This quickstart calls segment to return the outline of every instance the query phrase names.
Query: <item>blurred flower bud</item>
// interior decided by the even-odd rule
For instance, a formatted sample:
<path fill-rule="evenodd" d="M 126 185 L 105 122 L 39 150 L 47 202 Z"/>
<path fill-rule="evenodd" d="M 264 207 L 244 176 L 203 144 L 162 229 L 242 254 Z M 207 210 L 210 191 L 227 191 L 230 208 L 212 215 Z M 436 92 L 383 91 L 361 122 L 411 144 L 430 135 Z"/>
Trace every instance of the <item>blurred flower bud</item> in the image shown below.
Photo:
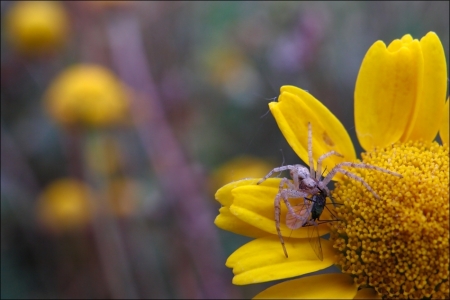
<path fill-rule="evenodd" d="M 75 230 L 80 229 L 88 223 L 92 214 L 92 207 L 90 202 L 92 194 L 88 186 L 81 182 L 73 179 L 60 179 L 47 186 L 37 201 L 37 214 L 39 222 L 46 228 L 56 233 L 61 233 L 70 230 Z"/>
<path fill-rule="evenodd" d="M 66 125 L 79 125 L 95 127 L 106 126 L 124 122 L 127 116 L 128 108 L 127 93 L 124 87 L 117 77 L 110 71 L 102 66 L 92 65 L 75 65 L 62 72 L 52 83 L 47 92 L 45 97 L 47 109 L 52 117 L 59 123 Z"/>
<path fill-rule="evenodd" d="M 12 4 L 10 9 L 7 13 L 5 19 L 5 30 L 12 45 L 20 52 L 28 56 L 37 56 L 43 54 L 50 53 L 64 45 L 67 37 L 68 27 L 68 18 L 63 5 L 58 2 L 46 1 L 17 1 Z"/>

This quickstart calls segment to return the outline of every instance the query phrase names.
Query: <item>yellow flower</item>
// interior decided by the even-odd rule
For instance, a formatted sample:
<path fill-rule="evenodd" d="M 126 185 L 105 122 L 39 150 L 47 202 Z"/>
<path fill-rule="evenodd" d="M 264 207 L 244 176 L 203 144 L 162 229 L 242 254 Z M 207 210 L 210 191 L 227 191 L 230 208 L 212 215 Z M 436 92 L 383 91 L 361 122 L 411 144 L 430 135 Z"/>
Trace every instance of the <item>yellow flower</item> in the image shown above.
<path fill-rule="evenodd" d="M 43 226 L 56 233 L 61 233 L 67 231 L 80 229 L 88 223 L 92 215 L 92 193 L 88 186 L 77 180 L 66 178 L 68 179 L 60 179 L 51 183 L 42 193 L 37 202 L 37 213 L 38 219 Z"/>
<path fill-rule="evenodd" d="M 287 209 L 281 205 L 281 232 L 284 237 L 289 257 L 285 257 L 276 233 L 274 217 L 274 199 L 278 191 L 280 179 L 269 179 L 258 185 L 254 184 L 260 179 L 248 179 L 230 183 L 217 191 L 216 198 L 222 205 L 214 224 L 221 228 L 256 239 L 238 249 L 228 258 L 226 265 L 234 270 L 233 284 L 242 285 L 294 277 L 323 269 L 335 263 L 343 272 L 298 278 L 275 285 L 258 294 L 255 298 L 386 298 L 399 297 L 422 298 L 426 297 L 441 298 L 449 294 L 448 275 L 449 253 L 449 194 L 448 101 L 445 105 L 447 80 L 446 62 L 442 46 L 436 34 L 431 32 L 418 41 L 407 35 L 387 46 L 379 40 L 368 51 L 362 63 L 355 89 L 355 122 L 358 139 L 366 152 L 361 154 L 362 162 L 403 174 L 403 179 L 369 169 L 348 169 L 362 178 L 379 194 L 379 200 L 359 182 L 344 176 L 334 177 L 338 182 L 332 196 L 338 204 L 335 210 L 339 221 L 319 225 L 321 236 L 330 230 L 331 240 L 322 239 L 323 261 L 317 258 L 307 238 L 308 228 L 303 227 L 293 231 L 285 225 Z M 329 171 L 340 161 L 357 162 L 355 150 L 347 132 L 337 118 L 315 98 L 304 90 L 290 86 L 282 86 L 278 101 L 268 104 L 280 129 L 290 145 L 304 162 L 308 162 L 307 143 L 308 123 L 312 124 L 314 162 L 321 155 L 334 149 L 344 157 L 330 156 L 323 162 Z M 434 141 L 439 129 L 443 146 Z M 331 219 L 324 210 L 320 220 Z M 303 199 L 291 199 L 291 205 Z"/>
<path fill-rule="evenodd" d="M 124 121 L 128 110 L 128 104 L 126 91 L 123 85 L 113 73 L 107 69 L 103 67 L 95 65 L 75 65 L 62 72 L 53 82 L 46 93 L 45 100 L 46 107 L 52 117 L 59 123 L 66 125 L 80 125 L 96 127 L 116 124 Z"/>
<path fill-rule="evenodd" d="M 9 39 L 13 46 L 21 52 L 28 55 L 38 55 L 51 52 L 61 47 L 66 41 L 68 29 L 68 18 L 64 8 L 59 2 L 53 1 L 20 1 L 14 3 L 6 16 L 5 28 Z"/>

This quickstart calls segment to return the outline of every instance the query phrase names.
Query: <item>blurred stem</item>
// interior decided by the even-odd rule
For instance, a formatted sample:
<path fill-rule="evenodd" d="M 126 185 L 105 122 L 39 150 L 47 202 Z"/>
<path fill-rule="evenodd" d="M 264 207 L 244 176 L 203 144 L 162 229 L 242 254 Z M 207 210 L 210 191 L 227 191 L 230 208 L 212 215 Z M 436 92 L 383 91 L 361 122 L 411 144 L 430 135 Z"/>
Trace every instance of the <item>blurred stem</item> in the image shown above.
<path fill-rule="evenodd" d="M 2 170 L 7 170 L 7 173 L 15 179 L 21 182 L 21 186 L 27 187 L 27 189 L 31 196 L 36 197 L 39 191 L 39 184 L 32 170 L 26 162 L 25 158 L 22 154 L 19 148 L 13 139 L 7 131 L 2 124 L 1 127 L 1 162 Z M 28 204 L 26 206 L 28 209 Z"/>
<path fill-rule="evenodd" d="M 40 188 L 38 180 L 32 169 L 28 164 L 26 158 L 21 152 L 20 148 L 16 143 L 2 123 L 1 125 L 1 174 L 2 178 L 1 183 L 3 189 L 5 185 L 12 183 L 20 187 L 20 191 L 13 191 L 13 195 L 6 194 L 9 189 L 2 190 L 2 196 L 1 201 L 7 201 L 21 229 L 20 236 L 25 239 L 30 246 L 41 245 L 41 241 L 35 230 L 29 230 L 36 226 L 35 221 L 35 199 L 39 196 Z M 41 283 L 46 291 L 51 291 L 55 288 L 51 279 L 45 271 L 48 264 L 47 257 L 48 253 L 43 248 L 43 247 L 33 247 L 34 251 L 30 253 L 31 258 L 36 260 L 39 281 L 37 283 L 39 286 Z M 25 194 L 19 193 L 25 191 Z"/>
<path fill-rule="evenodd" d="M 86 133 L 84 147 L 83 146 L 85 168 L 86 178 L 96 189 L 96 193 L 94 197 L 93 209 L 95 214 L 93 218 L 93 229 L 101 263 L 105 278 L 112 298 L 121 299 L 137 299 L 138 295 L 135 284 L 133 280 L 129 261 L 126 252 L 121 234 L 116 220 L 112 215 L 106 192 L 109 184 L 107 176 L 104 172 L 106 163 L 105 157 L 107 157 L 106 150 L 107 144 L 102 131 L 91 130 Z"/>
<path fill-rule="evenodd" d="M 199 182 L 174 136 L 163 110 L 160 99 L 145 56 L 141 30 L 134 15 L 122 12 L 109 20 L 107 29 L 113 61 L 123 81 L 131 87 L 136 94 L 132 101 L 131 113 L 136 125 L 137 131 L 156 174 L 166 199 L 169 201 L 174 212 L 179 229 L 182 233 L 181 237 L 198 274 L 202 294 L 196 295 L 197 298 L 230 298 L 229 293 L 231 286 L 227 287 L 221 266 L 218 260 L 221 251 L 213 223 L 214 217 L 207 206 L 207 200 L 201 192 L 200 185 L 205 184 Z"/>
<path fill-rule="evenodd" d="M 79 128 L 75 127 L 71 127 L 69 128 L 65 128 L 65 131 L 60 132 L 61 137 L 60 138 L 63 142 L 63 150 L 68 162 L 68 173 L 70 177 L 79 179 L 83 179 L 83 174 L 82 165 L 83 167 L 82 158 L 82 145 L 81 141 L 83 137 L 82 133 Z"/>

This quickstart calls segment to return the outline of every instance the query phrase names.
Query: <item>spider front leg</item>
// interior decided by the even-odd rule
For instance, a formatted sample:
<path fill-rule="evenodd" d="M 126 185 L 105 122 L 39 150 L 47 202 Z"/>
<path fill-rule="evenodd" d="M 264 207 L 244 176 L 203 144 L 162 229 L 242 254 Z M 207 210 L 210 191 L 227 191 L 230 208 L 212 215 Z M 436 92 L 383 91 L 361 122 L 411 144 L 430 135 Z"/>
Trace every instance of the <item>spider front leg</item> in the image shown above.
<path fill-rule="evenodd" d="M 305 198 L 308 194 L 308 193 L 298 189 L 296 189 L 296 186 L 286 178 L 283 178 L 280 183 L 279 188 L 279 192 L 275 199 L 275 217 L 279 219 L 280 217 L 280 211 L 277 212 L 277 202 L 280 203 L 280 199 L 283 199 L 284 202 L 289 212 L 289 213 L 293 215 L 295 219 L 300 220 L 306 222 L 303 217 L 297 214 L 296 213 L 289 201 L 289 198 Z M 278 197 L 278 202 L 276 201 Z M 287 186 L 287 188 L 284 187 Z M 278 205 L 279 210 L 279 204 Z"/>
<path fill-rule="evenodd" d="M 317 161 L 317 168 L 314 172 L 313 152 L 312 139 L 312 126 L 310 122 L 308 122 L 308 155 L 310 171 L 310 176 L 311 178 L 315 178 L 316 180 L 320 180 L 321 175 L 322 161 L 328 157 L 332 155 L 337 155 L 335 156 L 343 157 L 343 155 L 333 150 L 326 153 L 320 156 Z"/>
<path fill-rule="evenodd" d="M 278 173 L 286 170 L 290 170 L 292 178 L 294 182 L 294 185 L 298 187 L 299 183 L 299 178 L 305 178 L 305 176 L 309 176 L 309 173 L 308 173 L 306 168 L 300 165 L 288 165 L 284 166 L 278 167 L 272 170 L 264 177 L 259 181 L 257 182 L 257 186 L 267 179 L 274 173 Z"/>
<path fill-rule="evenodd" d="M 315 178 L 316 177 L 314 169 L 313 155 L 312 142 L 312 126 L 310 122 L 308 122 L 308 156 L 310 171 L 310 176 L 311 178 Z"/>
<path fill-rule="evenodd" d="M 287 166 L 277 167 L 271 170 L 267 175 L 257 182 L 257 186 L 258 185 L 270 177 L 274 173 L 278 173 L 287 170 L 294 166 L 288 165 Z"/>
<path fill-rule="evenodd" d="M 281 207 L 280 206 L 281 198 L 285 195 L 280 192 L 276 197 L 275 200 L 274 204 L 275 212 L 275 221 L 277 233 L 284 252 L 285 256 L 288 257 L 288 254 L 285 245 L 284 240 L 281 233 L 280 224 Z M 286 201 L 287 201 L 287 199 L 283 199 Z"/>
<path fill-rule="evenodd" d="M 295 189 L 295 187 L 287 178 L 283 178 L 280 183 L 280 189 L 278 194 L 276 195 L 274 203 L 274 210 L 275 216 L 274 216 L 276 228 L 277 233 L 284 252 L 285 256 L 288 257 L 287 251 L 285 245 L 284 240 L 282 236 L 280 227 L 281 205 L 281 200 L 283 200 L 289 212 L 295 219 L 300 220 L 302 225 L 307 221 L 309 215 L 308 213 L 305 219 L 305 215 L 297 215 L 289 201 L 289 198 L 302 198 L 307 196 L 307 193 Z M 286 184 L 289 188 L 285 188 Z"/>

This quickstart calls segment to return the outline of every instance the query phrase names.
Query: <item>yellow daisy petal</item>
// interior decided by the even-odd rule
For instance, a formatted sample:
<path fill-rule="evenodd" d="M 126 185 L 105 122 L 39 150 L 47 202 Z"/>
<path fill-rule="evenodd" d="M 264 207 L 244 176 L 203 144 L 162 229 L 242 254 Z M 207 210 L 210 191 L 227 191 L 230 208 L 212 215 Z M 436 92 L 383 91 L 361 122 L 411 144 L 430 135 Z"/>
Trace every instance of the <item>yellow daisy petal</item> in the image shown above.
<path fill-rule="evenodd" d="M 274 200 L 279 190 L 278 187 L 252 185 L 248 185 L 233 189 L 233 203 L 230 207 L 231 213 L 243 221 L 268 233 L 276 235 L 277 233 L 274 218 Z M 294 230 L 290 229 L 285 225 L 287 209 L 283 202 L 281 205 L 280 203 L 281 210 L 280 227 L 282 235 L 286 237 L 299 238 L 304 238 L 308 236 L 309 227 L 304 227 Z M 329 228 L 326 223 L 318 226 L 320 235 L 323 235 L 329 232 Z M 290 199 L 290 204 L 295 205 L 301 203 L 304 201 L 301 197 L 297 199 Z M 327 220 L 324 215 L 323 220 Z"/>
<path fill-rule="evenodd" d="M 355 120 L 356 132 L 361 145 L 364 149 L 369 150 L 375 147 L 382 147 L 394 143 L 400 139 L 412 118 L 417 99 L 422 89 L 423 59 L 420 43 L 417 39 L 405 44 L 406 38 L 400 42 L 395 40 L 387 49 L 383 41 L 378 41 L 371 46 L 363 60 L 358 76 L 355 88 Z"/>
<path fill-rule="evenodd" d="M 444 50 L 438 36 L 434 32 L 430 32 L 420 40 L 420 45 L 422 50 L 424 62 L 423 81 L 423 89 L 419 96 L 415 110 L 416 111 L 414 121 L 410 123 L 410 127 L 404 135 L 401 140 L 405 141 L 410 139 L 414 140 L 423 139 L 427 141 L 432 141 L 436 136 L 441 122 L 447 91 L 447 68 Z"/>
<path fill-rule="evenodd" d="M 242 285 L 269 281 L 292 277 L 317 271 L 331 266 L 335 261 L 334 251 L 330 242 L 322 239 L 321 241 L 324 258 L 322 262 L 318 259 L 310 244 L 308 239 L 291 239 L 286 242 L 286 248 L 289 254 L 289 258 L 285 257 L 279 241 L 277 237 L 272 236 L 263 238 L 256 239 L 244 245 L 235 251 L 227 260 L 226 266 L 232 268 L 235 275 L 232 282 L 237 285 Z"/>
<path fill-rule="evenodd" d="M 442 120 L 440 129 L 439 134 L 442 141 L 444 143 L 448 145 L 449 143 L 449 99 L 447 99 L 444 110 L 444 115 Z"/>
<path fill-rule="evenodd" d="M 241 220 L 235 216 L 230 212 L 228 207 L 220 207 L 219 214 L 216 218 L 214 222 L 216 226 L 222 229 L 238 234 L 250 237 L 256 238 L 266 236 L 270 233 L 265 232 Z"/>
<path fill-rule="evenodd" d="M 339 152 L 344 158 L 332 156 L 324 160 L 324 166 L 328 165 L 330 170 L 336 164 L 342 161 L 354 160 L 356 156 L 354 148 L 348 133 L 338 119 L 320 102 L 310 94 L 303 90 L 293 86 L 283 86 L 278 101 L 269 103 L 269 107 L 276 120 L 279 127 L 289 144 L 301 159 L 307 164 L 308 162 L 308 153 L 307 149 L 308 137 L 308 122 L 312 123 L 313 145 L 313 155 L 315 162 L 320 155 L 333 150 Z"/>
<path fill-rule="evenodd" d="M 356 294 L 353 299 L 382 299 L 382 297 L 372 288 L 365 288 L 360 290 L 359 290 Z"/>
<path fill-rule="evenodd" d="M 401 39 L 402 42 L 404 43 L 408 43 L 412 41 L 413 39 L 411 35 L 409 34 L 405 34 Z"/>
<path fill-rule="evenodd" d="M 349 299 L 353 298 L 357 291 L 357 288 L 352 279 L 349 275 L 333 273 L 305 277 L 297 279 L 286 281 L 271 287 L 263 291 L 254 297 L 253 299 Z"/>
<path fill-rule="evenodd" d="M 233 200 L 232 197 L 231 191 L 235 188 L 241 186 L 248 185 L 252 185 L 256 184 L 259 180 L 259 178 L 248 178 L 250 179 L 245 179 L 231 182 L 231 183 L 225 185 L 218 190 L 217 191 L 215 195 L 215 199 L 224 206 L 229 206 L 231 205 Z M 271 183 L 271 181 L 268 181 L 264 183 L 266 185 Z M 278 180 L 278 184 L 279 186 L 279 182 Z"/>

